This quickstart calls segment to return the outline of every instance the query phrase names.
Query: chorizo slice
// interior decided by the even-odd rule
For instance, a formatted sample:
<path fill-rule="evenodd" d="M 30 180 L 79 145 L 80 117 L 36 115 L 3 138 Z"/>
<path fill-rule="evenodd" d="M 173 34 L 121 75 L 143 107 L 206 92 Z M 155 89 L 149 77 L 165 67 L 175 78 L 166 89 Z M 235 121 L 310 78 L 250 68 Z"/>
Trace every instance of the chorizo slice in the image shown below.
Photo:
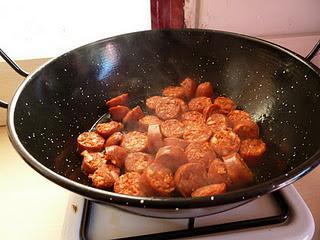
<path fill-rule="evenodd" d="M 192 142 L 186 147 L 185 152 L 188 162 L 195 162 L 203 164 L 206 168 L 207 169 L 209 168 L 210 164 L 211 161 L 216 158 L 216 154 L 214 152 L 211 148 L 209 143 L 207 142 Z"/>
<path fill-rule="evenodd" d="M 238 122 L 233 126 L 233 130 L 240 138 L 242 140 L 250 138 L 252 139 L 259 138 L 259 128 L 257 124 L 254 121 L 250 120 L 243 120 L 239 122 Z"/>
<path fill-rule="evenodd" d="M 251 120 L 250 114 L 242 110 L 235 110 L 231 111 L 228 115 L 228 118 L 231 125 L 233 127 L 235 124 L 244 120 Z"/>
<path fill-rule="evenodd" d="M 111 107 L 109 108 L 109 112 L 111 116 L 112 120 L 117 121 L 122 121 L 122 120 L 126 115 L 129 111 L 129 108 L 127 106 L 117 105 L 118 106 Z"/>
<path fill-rule="evenodd" d="M 128 93 L 123 93 L 125 94 L 122 94 L 107 101 L 106 100 L 106 104 L 109 108 L 114 107 L 120 105 L 124 106 L 128 106 Z"/>
<path fill-rule="evenodd" d="M 188 106 L 185 101 L 179 98 L 174 98 L 175 101 L 180 105 L 181 113 L 187 112 L 188 110 Z"/>
<path fill-rule="evenodd" d="M 164 138 L 163 143 L 164 141 L 164 146 L 173 146 L 182 147 L 180 148 L 185 149 L 189 144 L 189 142 L 183 139 L 172 137 L 168 137 L 170 138 Z"/>
<path fill-rule="evenodd" d="M 222 158 L 226 167 L 228 174 L 229 175 L 232 182 L 232 187 L 236 188 L 248 185 L 249 183 L 253 182 L 253 174 L 241 157 L 238 153 L 233 153 Z"/>
<path fill-rule="evenodd" d="M 160 127 L 159 125 L 149 125 L 148 130 L 148 138 L 149 144 L 148 148 L 149 152 L 155 152 L 164 145 L 162 136 L 161 132 Z"/>
<path fill-rule="evenodd" d="M 144 133 L 137 131 L 132 131 L 125 134 L 124 135 L 123 139 L 120 146 L 126 149 L 128 153 L 129 152 L 143 152 L 147 150 L 148 148 L 148 137 L 146 133 Z"/>
<path fill-rule="evenodd" d="M 137 172 L 141 174 L 142 174 L 144 170 L 147 166 L 153 162 L 153 158 L 152 155 L 145 153 L 139 152 L 135 152 L 133 153 L 129 153 L 126 158 L 125 161 L 125 170 L 128 172 Z"/>
<path fill-rule="evenodd" d="M 203 112 L 204 108 L 212 104 L 211 98 L 205 97 L 198 97 L 191 99 L 188 104 L 188 107 L 190 111 L 197 111 L 201 113 Z"/>
<path fill-rule="evenodd" d="M 118 179 L 114 184 L 114 192 L 127 195 L 136 196 L 146 196 L 146 195 L 141 186 L 141 176 L 139 173 L 135 172 L 126 172 L 118 178 Z"/>
<path fill-rule="evenodd" d="M 240 147 L 240 139 L 237 134 L 233 132 L 231 128 L 226 128 L 218 130 L 214 133 L 210 141 L 211 146 L 217 155 L 221 157 L 221 156 L 225 156 L 238 151 Z"/>
<path fill-rule="evenodd" d="M 78 150 L 80 153 L 85 150 L 86 150 L 90 152 L 97 152 L 102 151 L 104 147 L 105 139 L 97 133 L 93 132 L 83 132 L 78 136 L 77 141 Z"/>
<path fill-rule="evenodd" d="M 228 119 L 225 115 L 216 113 L 214 113 L 207 119 L 206 123 L 210 128 L 213 133 L 222 129 L 230 127 L 230 124 Z"/>
<path fill-rule="evenodd" d="M 203 164 L 197 163 L 187 163 L 185 164 L 180 166 L 175 173 L 174 177 L 175 183 L 177 189 L 181 194 L 182 196 L 187 197 L 191 196 L 192 191 L 193 192 L 197 189 L 208 184 L 207 172 L 206 169 Z"/>
<path fill-rule="evenodd" d="M 194 111 L 190 111 L 183 113 L 181 116 L 181 121 L 184 123 L 192 122 L 199 123 L 205 123 L 205 121 L 204 117 L 200 112 Z"/>
<path fill-rule="evenodd" d="M 139 127 L 140 131 L 147 131 L 150 124 L 151 125 L 160 125 L 162 123 L 162 119 L 161 121 L 157 116 L 151 115 L 147 115 L 145 116 L 140 119 L 139 120 Z"/>
<path fill-rule="evenodd" d="M 175 184 L 173 175 L 170 169 L 166 168 L 161 165 L 156 163 L 152 163 L 145 169 L 141 177 L 141 184 L 143 185 L 143 189 L 145 189 L 145 192 L 152 193 L 152 196 L 169 196 L 173 192 L 175 188 Z"/>
<path fill-rule="evenodd" d="M 241 144 L 239 152 L 240 155 L 249 166 L 255 166 L 258 162 L 258 160 L 262 158 L 262 157 L 266 151 L 266 144 L 260 139 L 246 139 L 241 142 Z"/>
<path fill-rule="evenodd" d="M 124 123 L 129 127 L 135 127 L 135 126 L 138 122 L 138 120 L 145 116 L 140 106 L 136 106 L 127 113 L 123 119 L 123 123 Z"/>
<path fill-rule="evenodd" d="M 178 120 L 176 119 L 171 119 L 164 121 L 160 124 L 160 128 L 161 132 L 164 137 L 175 137 L 177 138 L 182 137 L 182 136 L 184 132 L 184 124 Z"/>
<path fill-rule="evenodd" d="M 208 180 L 210 184 L 225 183 L 229 186 L 233 183 L 232 182 L 230 176 L 229 176 L 225 165 L 223 161 L 217 158 L 212 161 L 211 162 L 208 171 Z"/>
<path fill-rule="evenodd" d="M 184 91 L 184 95 L 189 99 L 191 99 L 193 96 L 197 87 L 197 85 L 195 81 L 193 79 L 189 78 L 185 78 L 180 84 L 180 85 L 183 89 Z"/>
<path fill-rule="evenodd" d="M 185 97 L 184 90 L 182 87 L 176 86 L 170 86 L 165 88 L 164 87 L 162 94 L 163 96 L 168 97 L 180 98 L 183 99 Z"/>
<path fill-rule="evenodd" d="M 185 126 L 185 128 L 183 136 L 184 139 L 190 142 L 204 142 L 209 140 L 212 134 L 212 132 L 208 127 L 206 124 L 202 124 L 191 122 L 189 122 L 188 125 Z"/>
<path fill-rule="evenodd" d="M 146 99 L 146 104 L 147 108 L 150 112 L 154 112 L 157 105 L 159 104 L 163 97 L 161 96 L 153 96 Z"/>
<path fill-rule="evenodd" d="M 94 173 L 101 164 L 105 164 L 106 162 L 106 160 L 103 153 L 97 152 L 89 152 L 85 150 L 81 154 L 83 157 L 81 168 L 86 174 L 90 174 Z"/>
<path fill-rule="evenodd" d="M 179 166 L 183 165 L 183 164 L 187 163 L 187 159 L 185 153 L 183 149 L 177 146 L 164 146 L 158 150 L 157 154 L 156 154 L 154 162 L 155 162 L 169 169 L 173 172 L 175 172 Z"/>
<path fill-rule="evenodd" d="M 105 143 L 105 147 L 115 145 L 120 145 L 123 139 L 123 134 L 120 132 L 116 132 L 114 133 L 107 139 Z"/>
<path fill-rule="evenodd" d="M 120 173 L 120 169 L 117 167 L 111 164 L 101 164 L 94 173 L 89 175 L 89 179 L 90 178 L 92 182 L 92 186 L 98 188 L 103 189 L 107 189 L 112 188 L 116 180 L 117 181 L 118 180 Z"/>
<path fill-rule="evenodd" d="M 218 183 L 216 184 L 212 184 L 199 188 L 193 192 L 192 192 L 191 196 L 194 197 L 200 197 L 211 196 L 220 194 L 225 193 L 227 189 L 227 185 L 224 183 Z"/>
<path fill-rule="evenodd" d="M 209 82 L 204 82 L 200 84 L 199 84 L 197 88 L 195 93 L 195 97 L 207 97 L 211 98 L 213 95 L 213 88 L 211 83 Z"/>
<path fill-rule="evenodd" d="M 119 122 L 113 121 L 109 121 L 111 122 L 101 123 L 97 124 L 95 128 L 97 133 L 105 138 L 107 138 L 113 134 L 113 133 L 118 132 L 123 129 L 123 124 Z"/>
<path fill-rule="evenodd" d="M 213 114 L 224 114 L 224 112 L 219 105 L 215 104 L 211 104 L 211 105 L 206 106 L 203 111 L 203 115 L 205 119 L 206 119 L 212 115 Z"/>
<path fill-rule="evenodd" d="M 181 107 L 179 103 L 178 103 L 176 99 L 167 97 L 163 97 L 161 101 L 156 106 L 155 111 L 157 116 L 162 119 L 165 120 L 176 118 L 178 118 L 179 115 L 181 111 Z"/>
<path fill-rule="evenodd" d="M 226 114 L 227 114 L 233 110 L 237 109 L 236 108 L 236 103 L 232 100 L 230 98 L 219 96 L 221 97 L 218 97 L 214 100 L 214 104 L 220 107 L 219 113 Z"/>
<path fill-rule="evenodd" d="M 126 158 L 127 154 L 126 150 L 122 147 L 115 145 L 113 146 L 109 146 L 105 147 L 105 151 L 104 155 L 107 160 L 110 160 L 111 163 L 120 168 L 124 165 L 124 162 Z"/>

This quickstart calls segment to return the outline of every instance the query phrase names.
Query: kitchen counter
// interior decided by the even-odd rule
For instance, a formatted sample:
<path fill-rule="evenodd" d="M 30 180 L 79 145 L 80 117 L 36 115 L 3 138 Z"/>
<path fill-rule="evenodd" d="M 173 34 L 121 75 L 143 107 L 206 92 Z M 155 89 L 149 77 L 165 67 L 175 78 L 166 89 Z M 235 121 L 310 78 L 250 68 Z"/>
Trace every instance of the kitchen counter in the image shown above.
<path fill-rule="evenodd" d="M 0 148 L 2 153 L 0 159 L 0 210 L 1 214 L 0 225 L 0 239 L 59 239 L 64 221 L 66 208 L 72 208 L 68 204 L 68 198 L 70 192 L 53 183 L 41 176 L 27 165 L 16 152 L 12 146 L 7 136 L 5 124 L 5 110 L 0 110 L 0 126 Z M 317 168 L 294 184 L 297 189 L 309 207 L 314 218 L 316 227 L 313 240 L 320 239 L 320 210 L 319 206 L 320 192 L 320 167 Z M 15 73 L 4 63 L 0 63 L 0 97 L 6 100 L 10 99 L 15 88 L 23 79 Z M 37 59 L 17 62 L 25 69 L 31 72 L 48 59 Z"/>

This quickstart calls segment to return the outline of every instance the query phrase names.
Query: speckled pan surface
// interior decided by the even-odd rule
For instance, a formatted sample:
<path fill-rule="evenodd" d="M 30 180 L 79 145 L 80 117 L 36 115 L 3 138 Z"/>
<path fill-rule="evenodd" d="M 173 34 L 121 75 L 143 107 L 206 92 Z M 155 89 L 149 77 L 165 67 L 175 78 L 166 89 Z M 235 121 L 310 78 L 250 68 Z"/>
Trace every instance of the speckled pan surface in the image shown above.
<path fill-rule="evenodd" d="M 223 32 L 198 30 L 163 30 L 139 32 L 123 35 L 89 44 L 69 52 L 51 61 L 29 76 L 18 89 L 10 105 L 8 121 L 10 140 L 27 163 L 47 178 L 66 188 L 98 201 L 116 203 L 133 206 L 160 208 L 193 208 L 230 203 L 251 198 L 280 188 L 296 180 L 319 164 L 320 126 L 320 70 L 287 50 L 266 42 L 241 35 Z M 261 167 L 254 169 L 257 177 L 257 185 L 219 196 L 195 199 L 171 198 L 142 198 L 126 196 L 104 191 L 90 187 L 86 177 L 80 172 L 81 159 L 76 152 L 76 139 L 78 134 L 89 129 L 107 110 L 103 101 L 124 92 L 129 92 L 131 106 L 143 103 L 147 96 L 159 93 L 163 87 L 173 84 L 178 84 L 187 75 L 199 82 L 206 81 L 212 82 L 216 93 L 229 96 L 238 103 L 240 107 L 249 111 L 260 126 L 262 138 L 267 142 L 268 150 Z"/>

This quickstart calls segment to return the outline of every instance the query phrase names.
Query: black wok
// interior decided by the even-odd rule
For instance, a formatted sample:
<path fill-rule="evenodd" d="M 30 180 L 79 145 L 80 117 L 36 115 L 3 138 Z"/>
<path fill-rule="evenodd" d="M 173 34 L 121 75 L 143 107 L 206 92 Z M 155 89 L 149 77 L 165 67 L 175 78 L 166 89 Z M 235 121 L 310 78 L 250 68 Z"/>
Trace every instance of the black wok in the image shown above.
<path fill-rule="evenodd" d="M 319 69 L 296 54 L 269 42 L 246 36 L 232 33 L 204 30 L 162 30 L 132 33 L 102 40 L 80 47 L 50 61 L 28 76 L 15 93 L 8 110 L 8 127 L 10 140 L 23 159 L 33 168 L 47 178 L 63 187 L 93 200 L 114 205 L 139 214 L 162 217 L 189 217 L 210 214 L 236 207 L 264 194 L 277 190 L 297 180 L 319 164 L 320 160 L 319 146 L 320 124 L 320 74 Z M 267 142 L 268 150 L 260 166 L 253 170 L 256 176 L 256 183 L 252 186 L 213 197 L 193 198 L 160 198 L 134 197 L 92 188 L 80 168 L 81 160 L 76 151 L 76 138 L 81 132 L 86 131 L 107 111 L 103 101 L 124 92 L 129 92 L 131 106 L 139 104 L 148 96 L 159 93 L 161 88 L 178 83 L 188 75 L 198 81 L 211 81 L 217 93 L 231 97 L 240 107 L 249 111 L 260 126 L 262 138 Z"/>

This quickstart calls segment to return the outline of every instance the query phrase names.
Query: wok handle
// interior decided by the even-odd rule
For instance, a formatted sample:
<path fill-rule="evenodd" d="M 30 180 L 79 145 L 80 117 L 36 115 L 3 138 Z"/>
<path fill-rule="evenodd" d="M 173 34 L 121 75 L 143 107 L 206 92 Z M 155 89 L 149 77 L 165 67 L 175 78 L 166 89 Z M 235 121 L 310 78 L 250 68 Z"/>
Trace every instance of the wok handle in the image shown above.
<path fill-rule="evenodd" d="M 13 61 L 0 47 L 0 55 L 11 67 L 13 69 L 20 75 L 24 77 L 26 77 L 30 74 L 29 73 L 25 71 L 20 67 L 17 65 L 15 61 Z M 8 108 L 8 103 L 0 99 L 0 107 L 3 108 Z"/>
<path fill-rule="evenodd" d="M 310 52 L 305 58 L 307 61 L 311 61 L 316 55 L 316 54 L 319 50 L 320 48 L 320 40 L 319 40 Z"/>

